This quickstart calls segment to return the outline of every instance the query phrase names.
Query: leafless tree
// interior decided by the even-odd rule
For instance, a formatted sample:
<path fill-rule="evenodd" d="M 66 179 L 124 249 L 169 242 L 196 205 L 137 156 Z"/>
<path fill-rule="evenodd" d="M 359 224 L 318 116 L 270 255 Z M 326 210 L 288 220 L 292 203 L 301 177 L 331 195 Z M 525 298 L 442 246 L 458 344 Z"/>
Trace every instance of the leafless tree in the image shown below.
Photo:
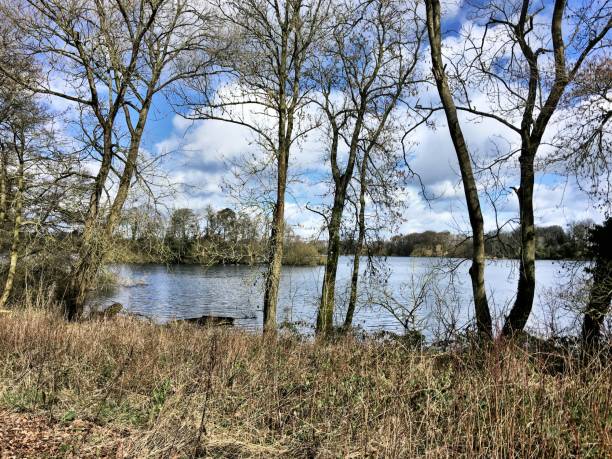
<path fill-rule="evenodd" d="M 315 42 L 321 37 L 323 22 L 327 15 L 329 4 L 328 0 L 261 0 L 223 1 L 216 0 L 215 5 L 224 33 L 221 38 L 226 44 L 222 65 L 226 70 L 213 95 L 207 98 L 206 88 L 193 81 L 188 99 L 192 110 L 187 116 L 200 119 L 222 120 L 246 127 L 255 135 L 256 141 L 266 155 L 264 170 L 276 172 L 267 262 L 268 268 L 265 280 L 264 305 L 264 332 L 275 332 L 278 295 L 285 229 L 285 198 L 291 154 L 297 144 L 316 125 L 308 117 L 306 107 L 311 89 L 306 77 Z"/>
<path fill-rule="evenodd" d="M 381 137 L 394 110 L 413 84 L 420 46 L 424 30 L 418 17 L 416 3 L 387 0 L 359 3 L 347 2 L 336 5 L 334 21 L 328 34 L 329 40 L 322 47 L 314 73 L 321 96 L 317 103 L 324 115 L 329 139 L 329 159 L 331 167 L 333 203 L 326 217 L 328 236 L 327 259 L 323 281 L 321 301 L 317 321 L 317 333 L 326 334 L 332 330 L 335 305 L 335 287 L 340 245 L 341 226 L 350 182 L 353 178 L 360 149 L 367 152 L 381 141 Z M 367 168 L 368 158 L 362 159 L 362 166 Z"/>
<path fill-rule="evenodd" d="M 0 154 L 3 160 L 4 199 L 3 220 L 5 219 L 8 210 L 7 205 L 8 188 L 7 184 L 9 176 L 8 171 L 9 157 L 15 160 L 15 168 L 14 179 L 16 183 L 15 191 L 12 200 L 13 226 L 10 237 L 9 264 L 3 290 L 0 299 L 0 309 L 6 305 L 12 290 L 16 272 L 22 230 L 23 204 L 25 189 L 25 164 L 31 138 L 32 128 L 37 127 L 38 121 L 31 118 L 36 117 L 36 110 L 32 115 L 33 104 L 29 103 L 31 98 L 25 101 L 12 98 L 12 104 L 18 103 L 19 107 L 14 106 L 11 114 L 3 120 L 1 127 L 2 133 L 0 140 Z"/>
<path fill-rule="evenodd" d="M 52 0 L 6 0 L 1 3 L 2 19 L 9 21 L 23 36 L 23 49 L 43 67 L 47 78 L 41 83 L 31 86 L 10 68 L 3 65 L 0 71 L 5 76 L 40 94 L 63 99 L 73 104 L 79 114 L 79 129 L 90 160 L 99 163 L 90 180 L 89 201 L 83 219 L 82 236 L 77 258 L 63 292 L 67 318 L 74 319 L 81 315 L 86 300 L 87 288 L 103 263 L 105 242 L 111 235 L 118 222 L 134 177 L 138 175 L 137 164 L 142 139 L 154 95 L 184 78 L 205 73 L 209 61 L 182 59 L 200 45 L 203 38 L 202 14 L 187 0 L 120 0 L 114 1 L 72 0 L 68 2 Z M 101 214 L 102 204 L 107 204 L 108 212 Z"/>
<path fill-rule="evenodd" d="M 588 193 L 596 204 L 601 206 L 606 211 L 610 210 L 612 203 L 612 108 L 612 58 L 609 52 L 588 61 L 576 75 L 573 86 L 562 100 L 560 111 L 560 130 L 555 134 L 552 144 L 554 151 L 545 161 L 558 167 L 558 171 L 575 179 L 582 190 Z"/>
<path fill-rule="evenodd" d="M 485 243 L 484 224 L 476 182 L 473 171 L 471 157 L 463 133 L 459 119 L 458 113 L 448 81 L 443 60 L 442 51 L 441 9 L 439 0 L 427 0 L 426 3 L 428 31 L 433 73 L 442 105 L 444 109 L 450 134 L 455 150 L 459 164 L 472 233 L 472 265 L 469 271 L 471 277 L 477 327 L 482 336 L 490 338 L 492 334 L 492 321 L 485 288 Z"/>
<path fill-rule="evenodd" d="M 0 156 L 2 163 L 0 195 L 0 249 L 4 249 L 5 241 L 8 246 L 8 264 L 0 301 L 0 309 L 6 305 L 15 287 L 19 259 L 27 259 L 30 254 L 42 252 L 40 238 L 68 219 L 62 215 L 70 204 L 70 198 L 65 205 L 58 202 L 67 196 L 69 187 L 74 184 L 76 172 L 71 161 L 63 155 L 61 149 L 62 143 L 56 134 L 50 111 L 34 93 L 11 79 L 4 78 L 0 87 Z M 0 52 L 0 64 L 8 65 L 26 81 L 33 82 L 41 76 L 38 68 L 23 55 L 8 31 L 3 30 Z M 74 187 L 70 197 L 78 199 L 78 187 Z"/>
<path fill-rule="evenodd" d="M 536 283 L 535 260 L 536 238 L 533 200 L 536 156 L 545 140 L 546 129 L 553 122 L 564 93 L 572 88 L 582 67 L 609 47 L 609 32 L 612 25 L 612 6 L 609 1 L 579 2 L 555 1 L 552 5 L 528 0 L 468 2 L 474 26 L 461 30 L 461 40 L 464 45 L 450 60 L 452 68 L 448 70 L 461 102 L 457 107 L 476 116 L 492 119 L 520 139 L 519 146 L 508 154 L 506 160 L 517 155 L 520 166 L 520 185 L 516 190 L 520 212 L 521 244 L 518 287 L 516 299 L 505 322 L 502 333 L 506 336 L 523 329 L 532 309 Z M 486 99 L 484 106 L 475 106 L 475 95 L 484 95 Z"/>
<path fill-rule="evenodd" d="M 400 198 L 407 179 L 412 174 L 406 174 L 404 152 L 400 145 L 416 125 L 420 125 L 426 118 L 422 118 L 404 133 L 403 140 L 397 137 L 404 130 L 409 118 L 404 113 L 388 124 L 376 143 L 369 141 L 373 132 L 365 130 L 359 149 L 357 161 L 358 171 L 353 179 L 352 192 L 347 198 L 354 208 L 354 253 L 347 307 L 343 327 L 345 329 L 351 328 L 359 294 L 361 257 L 368 256 L 365 274 L 369 281 L 376 281 L 385 262 L 383 259 L 375 259 L 370 255 L 377 250 L 377 242 L 383 237 L 397 229 L 403 220 L 405 207 L 410 204 Z"/>

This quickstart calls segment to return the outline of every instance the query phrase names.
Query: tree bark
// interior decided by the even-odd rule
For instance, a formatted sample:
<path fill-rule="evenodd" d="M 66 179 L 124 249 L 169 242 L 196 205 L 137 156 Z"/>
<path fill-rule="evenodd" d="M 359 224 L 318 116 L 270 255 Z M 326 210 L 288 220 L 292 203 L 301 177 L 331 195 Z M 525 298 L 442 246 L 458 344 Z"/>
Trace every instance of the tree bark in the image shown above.
<path fill-rule="evenodd" d="M 366 178 L 367 170 L 367 151 L 362 160 L 360 171 L 360 191 L 359 200 L 358 223 L 358 236 L 356 244 L 352 270 L 351 283 L 351 287 L 348 306 L 343 326 L 345 330 L 349 329 L 352 325 L 354 315 L 356 307 L 360 264 L 360 258 L 363 252 L 363 248 L 365 240 L 365 233 L 366 229 L 365 222 L 365 198 L 367 186 Z"/>
<path fill-rule="evenodd" d="M 519 277 L 516 300 L 505 322 L 502 332 L 503 336 L 509 336 L 524 329 L 532 309 L 535 292 L 536 272 L 535 265 L 536 243 L 535 227 L 533 203 L 534 175 L 534 165 L 535 153 L 531 153 L 527 148 L 520 156 L 520 187 L 517 192 L 519 201 L 521 228 L 521 245 L 519 271 Z"/>
<path fill-rule="evenodd" d="M 264 299 L 263 318 L 264 333 L 268 334 L 272 334 L 276 332 L 276 322 L 279 285 L 280 281 L 284 243 L 285 223 L 284 218 L 285 194 L 287 181 L 288 159 L 289 153 L 288 149 L 283 149 L 279 156 L 278 165 L 276 202 L 274 207 L 270 238 L 270 243 L 268 265 L 268 269 L 266 277 Z"/>
<path fill-rule="evenodd" d="M 12 238 L 9 260 L 9 265 L 2 294 L 0 297 L 0 309 L 5 307 L 12 291 L 15 277 L 20 244 L 21 224 L 22 218 L 23 196 L 25 186 L 23 157 L 19 157 L 18 173 L 18 179 L 17 188 L 15 196 L 14 214 L 14 218 Z"/>
<path fill-rule="evenodd" d="M 457 110 L 448 84 L 442 60 L 440 20 L 440 0 L 427 0 L 426 4 L 428 33 L 429 33 L 433 72 L 440 97 L 446 117 L 450 134 L 455 150 L 459 164 L 473 238 L 472 264 L 469 270 L 471 279 L 475 310 L 475 314 L 478 331 L 481 336 L 488 338 L 492 337 L 492 323 L 485 286 L 485 258 L 484 225 L 477 188 L 471 164 L 471 159 L 457 114 Z"/>
<path fill-rule="evenodd" d="M 78 319 L 82 316 L 87 298 L 87 294 L 89 287 L 94 280 L 102 261 L 100 246 L 104 244 L 101 237 L 96 240 L 83 241 L 82 246 L 81 254 L 77 263 L 71 271 L 71 276 L 64 297 L 65 318 L 71 322 Z"/>
<path fill-rule="evenodd" d="M 335 286 L 337 271 L 340 248 L 340 230 L 346 195 L 346 189 L 336 187 L 334 201 L 328 227 L 328 235 L 329 239 L 327 249 L 327 256 L 322 289 L 321 304 L 318 312 L 316 329 L 317 333 L 328 334 L 333 328 L 333 317 L 335 305 Z"/>
<path fill-rule="evenodd" d="M 71 321 L 78 319 L 82 314 L 84 309 L 88 288 L 94 280 L 102 262 L 103 247 L 106 242 L 104 238 L 105 232 L 99 232 L 99 209 L 102 193 L 111 168 L 113 154 L 112 149 L 112 130 L 106 125 L 103 136 L 103 152 L 101 165 L 95 180 L 84 223 L 81 245 L 78 255 L 78 260 L 71 270 L 68 283 L 63 293 L 64 313 L 67 319 Z"/>
<path fill-rule="evenodd" d="M 7 163 L 6 158 L 6 154 L 2 145 L 0 153 L 0 233 L 1 235 L 6 218 L 7 212 L 8 190 Z"/>

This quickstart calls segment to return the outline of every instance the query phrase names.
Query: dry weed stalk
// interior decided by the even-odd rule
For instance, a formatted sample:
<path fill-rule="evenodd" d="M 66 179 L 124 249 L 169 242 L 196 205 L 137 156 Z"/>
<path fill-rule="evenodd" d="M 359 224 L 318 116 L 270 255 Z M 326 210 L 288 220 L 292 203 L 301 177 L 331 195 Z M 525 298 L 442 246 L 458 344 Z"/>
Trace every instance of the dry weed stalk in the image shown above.
<path fill-rule="evenodd" d="M 92 419 L 99 425 L 125 434 L 124 453 L 131 457 L 193 456 L 196 445 L 206 444 L 195 456 L 218 457 L 570 457 L 606 457 L 612 453 L 612 373 L 609 359 L 593 360 L 586 366 L 577 355 L 501 342 L 481 351 L 466 347 L 449 351 L 411 347 L 400 341 L 342 336 L 331 342 L 313 342 L 296 335 L 279 334 L 274 340 L 241 331 L 200 328 L 185 324 L 160 326 L 128 318 L 97 322 L 67 323 L 51 313 L 31 310 L 5 315 L 0 322 L 0 409 L 48 414 L 60 423 Z M 80 450 L 85 452 L 99 436 L 90 435 Z M 109 390 L 115 380 L 121 385 Z"/>

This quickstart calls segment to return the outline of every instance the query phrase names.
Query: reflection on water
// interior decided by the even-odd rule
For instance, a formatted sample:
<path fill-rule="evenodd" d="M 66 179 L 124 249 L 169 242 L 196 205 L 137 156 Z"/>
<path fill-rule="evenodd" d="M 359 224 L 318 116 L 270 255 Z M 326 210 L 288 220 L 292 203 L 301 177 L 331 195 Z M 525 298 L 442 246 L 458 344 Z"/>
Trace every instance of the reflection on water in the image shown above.
<path fill-rule="evenodd" d="M 263 272 L 262 267 L 234 266 L 219 266 L 209 267 L 186 265 L 126 265 L 110 266 L 119 276 L 121 285 L 114 291 L 94 300 L 104 305 L 114 301 L 122 303 L 128 311 L 144 315 L 161 322 L 174 319 L 213 315 L 234 317 L 238 326 L 253 329 L 260 327 L 262 322 Z M 423 300 L 416 314 L 426 328 L 435 328 L 441 317 L 445 321 L 456 321 L 459 326 L 465 325 L 471 318 L 471 292 L 467 263 L 449 265 L 449 260 L 430 258 L 392 257 L 375 261 L 378 275 L 374 278 L 362 276 L 360 299 L 354 323 L 369 331 L 382 330 L 399 332 L 403 329 L 398 319 L 404 320 L 405 312 Z M 279 323 L 285 322 L 314 325 L 323 274 L 323 267 L 283 267 L 279 297 L 278 317 Z M 517 271 L 514 261 L 488 261 L 486 272 L 487 288 L 493 313 L 497 317 L 501 317 L 513 300 L 516 287 Z M 545 290 L 563 283 L 562 263 L 549 261 L 537 261 L 538 285 L 536 303 L 531 325 L 539 324 L 547 319 Z M 349 285 L 352 257 L 341 257 L 337 282 L 338 308 L 336 320 L 341 323 Z M 429 288 L 422 288 L 423 281 L 429 281 Z M 454 267 L 454 277 L 448 272 Z M 364 258 L 363 267 L 368 264 Z"/>

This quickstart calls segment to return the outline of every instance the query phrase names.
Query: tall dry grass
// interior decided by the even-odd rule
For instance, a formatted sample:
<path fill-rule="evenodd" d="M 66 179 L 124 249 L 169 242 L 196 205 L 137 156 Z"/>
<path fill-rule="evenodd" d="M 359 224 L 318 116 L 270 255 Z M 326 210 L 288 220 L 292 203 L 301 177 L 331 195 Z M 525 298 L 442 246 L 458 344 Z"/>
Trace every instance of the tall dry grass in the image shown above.
<path fill-rule="evenodd" d="M 529 353 L 511 344 L 498 344 L 485 353 L 467 349 L 446 352 L 408 348 L 400 341 L 373 341 L 346 337 L 332 343 L 313 343 L 292 335 L 281 335 L 274 340 L 235 330 L 198 328 L 185 324 L 159 326 L 128 318 L 105 322 L 66 323 L 50 312 L 22 311 L 0 316 L 0 407 L 15 410 L 42 411 L 59 420 L 85 419 L 130 430 L 127 457 L 398 457 L 485 457 L 489 458 L 530 457 L 609 457 L 612 453 L 612 371 L 603 363 L 579 364 L 567 356 L 558 357 L 553 366 L 542 356 Z"/>

